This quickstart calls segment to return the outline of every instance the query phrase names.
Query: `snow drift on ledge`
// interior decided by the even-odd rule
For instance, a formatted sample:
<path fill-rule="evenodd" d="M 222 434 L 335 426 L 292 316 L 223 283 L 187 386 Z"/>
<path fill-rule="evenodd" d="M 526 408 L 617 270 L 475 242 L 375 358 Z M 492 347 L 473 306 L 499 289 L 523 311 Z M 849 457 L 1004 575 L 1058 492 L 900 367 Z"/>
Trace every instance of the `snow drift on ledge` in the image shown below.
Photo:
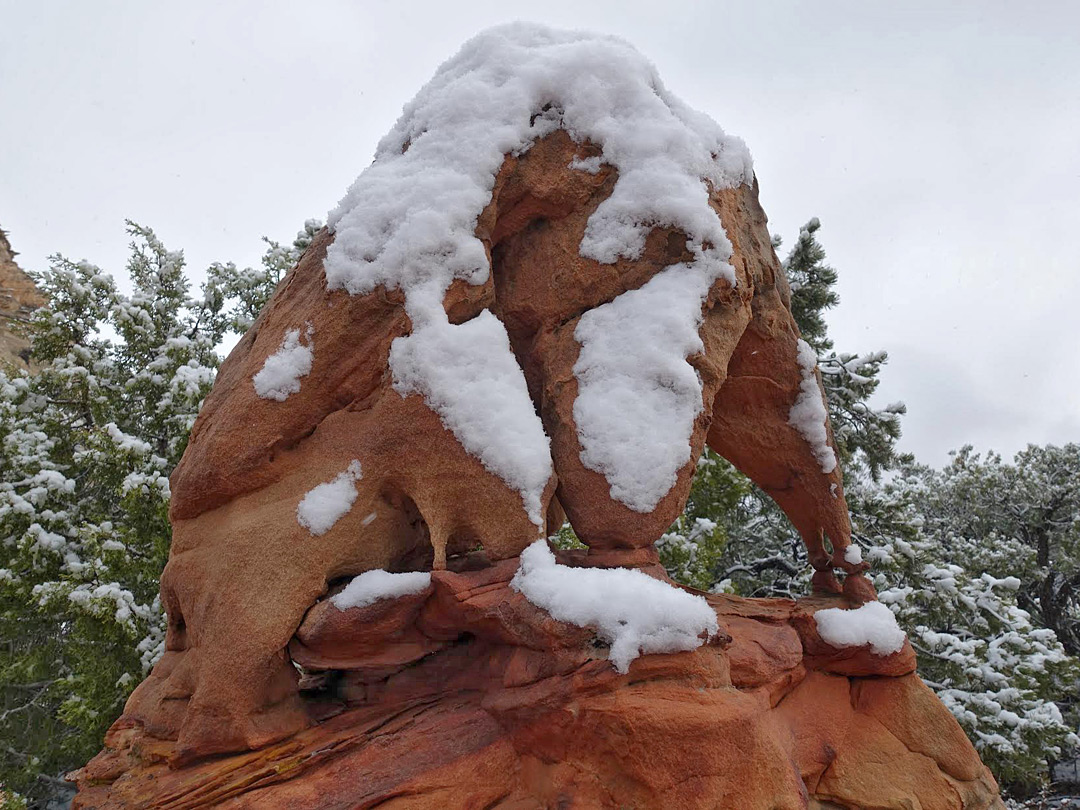
<path fill-rule="evenodd" d="M 575 334 L 583 349 L 574 371 L 580 384 L 575 416 L 584 465 L 606 475 L 613 497 L 641 513 L 651 511 L 673 486 L 678 469 L 689 459 L 692 422 L 702 408 L 702 387 L 685 358 L 697 350 L 702 305 L 712 284 L 722 277 L 735 284 L 730 245 L 719 218 L 708 203 L 708 187 L 729 188 L 752 179 L 751 159 L 742 141 L 727 136 L 707 115 L 694 111 L 666 90 L 653 65 L 622 39 L 515 22 L 483 32 L 465 44 L 418 93 L 377 148 L 375 161 L 360 175 L 328 219 L 336 234 L 324 264 L 328 287 L 365 295 L 380 285 L 404 291 L 413 333 L 395 340 L 389 360 L 400 394 L 419 393 L 470 453 L 519 493 L 534 524 L 541 526 L 541 495 L 552 473 L 550 443 L 532 403 L 503 326 L 493 315 L 450 325 L 442 298 L 455 278 L 482 285 L 491 272 L 483 243 L 474 234 L 477 218 L 489 202 L 504 155 L 525 153 L 536 140 L 561 128 L 579 142 L 587 140 L 603 148 L 602 161 L 618 169 L 616 188 L 591 216 L 579 249 L 582 256 L 606 263 L 641 255 L 647 234 L 656 226 L 684 230 L 693 262 L 666 267 L 650 283 L 584 315 Z"/>
<path fill-rule="evenodd" d="M 855 609 L 830 608 L 817 611 L 814 616 L 819 635 L 827 644 L 838 648 L 868 645 L 873 655 L 884 656 L 901 651 L 907 636 L 898 625 L 893 612 L 885 605 L 879 602 L 868 602 Z"/>
<path fill-rule="evenodd" d="M 718 632 L 717 616 L 705 599 L 633 569 L 575 568 L 558 564 L 546 541 L 538 540 L 523 551 L 520 557 L 520 566 L 511 583 L 511 588 L 521 593 L 533 604 L 547 611 L 555 619 L 582 627 L 593 627 L 601 639 L 611 645 L 609 658 L 618 673 L 627 674 L 631 662 L 641 654 L 692 651 Z"/>
<path fill-rule="evenodd" d="M 339 610 L 344 611 L 351 608 L 363 608 L 382 600 L 420 593 L 431 585 L 431 572 L 421 572 L 392 573 L 382 569 L 373 569 L 354 577 L 343 590 L 331 598 L 331 603 Z"/>

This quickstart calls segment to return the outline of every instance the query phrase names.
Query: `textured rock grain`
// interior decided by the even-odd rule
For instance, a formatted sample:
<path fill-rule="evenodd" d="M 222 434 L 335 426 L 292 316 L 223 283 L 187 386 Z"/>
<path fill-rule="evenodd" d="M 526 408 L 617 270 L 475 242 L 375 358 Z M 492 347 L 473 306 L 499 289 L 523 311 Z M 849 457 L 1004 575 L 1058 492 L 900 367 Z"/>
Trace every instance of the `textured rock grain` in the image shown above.
<path fill-rule="evenodd" d="M 286 740 L 252 752 L 175 767 L 176 743 L 151 737 L 135 722 L 121 722 L 110 731 L 106 750 L 81 771 L 75 808 L 308 808 L 671 808 L 921 808 L 925 810 L 1001 808 L 996 785 L 951 715 L 914 673 L 915 659 L 910 646 L 885 659 L 863 652 L 858 675 L 849 675 L 851 651 L 831 650 L 807 633 L 806 618 L 818 609 L 845 604 L 842 597 L 815 597 L 797 601 L 708 596 L 724 632 L 715 642 L 690 653 L 639 657 L 623 677 L 616 673 L 587 630 L 557 623 L 508 587 L 516 559 L 481 570 L 435 573 L 429 593 L 342 612 L 320 600 L 297 634 L 295 657 L 313 668 L 305 678 L 304 707 L 316 725 Z M 581 555 L 563 554 L 564 563 L 583 564 Z M 319 657 L 322 649 L 335 650 L 333 661 Z"/>
<path fill-rule="evenodd" d="M 10 362 L 18 368 L 29 368 L 29 342 L 14 331 L 34 310 L 46 302 L 31 278 L 15 262 L 15 253 L 12 249 L 6 234 L 0 229 L 0 362 Z"/>

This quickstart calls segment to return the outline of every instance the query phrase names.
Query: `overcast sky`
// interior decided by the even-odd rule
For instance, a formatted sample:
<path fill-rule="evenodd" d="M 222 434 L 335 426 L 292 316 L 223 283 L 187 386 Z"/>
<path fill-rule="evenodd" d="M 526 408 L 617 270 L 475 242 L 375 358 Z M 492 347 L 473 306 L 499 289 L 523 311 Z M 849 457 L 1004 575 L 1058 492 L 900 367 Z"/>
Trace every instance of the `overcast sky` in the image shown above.
<path fill-rule="evenodd" d="M 464 40 L 489 25 L 520 19 L 621 34 L 655 62 L 669 89 L 746 140 L 752 152 L 771 229 L 791 245 L 800 225 L 814 215 L 824 223 L 819 236 L 840 276 L 841 304 L 828 319 L 838 351 L 889 350 L 879 401 L 906 401 L 902 448 L 935 465 L 964 443 L 1010 455 L 1027 444 L 1080 441 L 1080 366 L 1076 330 L 1080 291 L 1080 2 L 685 2 L 322 2 L 0 2 L 0 220 L 25 269 L 42 269 L 52 252 L 91 260 L 121 278 L 126 252 L 125 217 L 153 227 L 170 248 L 183 248 L 196 280 L 212 261 L 258 262 L 261 235 L 289 241 L 307 217 L 324 218 L 363 168 L 403 105 Z"/>

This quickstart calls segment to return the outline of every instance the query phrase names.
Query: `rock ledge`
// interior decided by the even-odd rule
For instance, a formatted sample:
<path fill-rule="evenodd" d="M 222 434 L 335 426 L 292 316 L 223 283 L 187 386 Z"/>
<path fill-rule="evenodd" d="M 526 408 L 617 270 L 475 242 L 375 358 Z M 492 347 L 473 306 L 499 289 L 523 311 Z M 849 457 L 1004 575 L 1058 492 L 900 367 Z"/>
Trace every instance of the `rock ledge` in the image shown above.
<path fill-rule="evenodd" d="M 685 808 L 1001 808 L 996 783 L 950 714 L 915 674 L 915 656 L 909 644 L 893 656 L 877 657 L 864 648 L 836 650 L 816 635 L 814 611 L 848 604 L 839 596 L 762 600 L 709 594 L 723 633 L 694 652 L 640 657 L 625 676 L 616 673 L 590 631 L 555 621 L 508 587 L 518 562 L 511 558 L 482 569 L 434 572 L 431 588 L 419 594 L 342 612 L 323 599 L 309 611 L 289 649 L 304 671 L 300 685 L 312 726 L 285 741 L 243 754 L 185 763 L 174 742 L 155 738 L 137 723 L 122 721 L 111 729 L 103 752 L 73 776 L 80 785 L 74 808 L 394 808 L 680 807 Z M 654 576 L 664 577 L 654 558 L 638 550 L 634 562 Z M 596 564 L 581 552 L 560 552 L 563 564 Z M 478 560 L 465 558 L 458 567 L 469 569 Z"/>

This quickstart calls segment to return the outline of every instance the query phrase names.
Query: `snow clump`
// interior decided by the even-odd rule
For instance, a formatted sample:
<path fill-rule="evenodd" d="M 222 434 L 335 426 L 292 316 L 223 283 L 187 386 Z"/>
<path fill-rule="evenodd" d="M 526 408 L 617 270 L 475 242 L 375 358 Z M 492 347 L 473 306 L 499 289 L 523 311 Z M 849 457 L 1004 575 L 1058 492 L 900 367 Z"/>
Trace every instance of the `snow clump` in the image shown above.
<path fill-rule="evenodd" d="M 468 452 L 478 458 L 487 469 L 519 490 L 530 519 L 538 527 L 542 525 L 542 494 L 553 471 L 549 443 L 530 400 L 525 380 L 512 352 L 504 325 L 487 309 L 474 318 L 459 325 L 435 321 L 422 334 L 394 340 L 390 350 L 390 365 L 394 372 L 393 386 L 400 394 L 419 393 Z"/>
<path fill-rule="evenodd" d="M 649 514 L 676 483 L 678 471 L 691 459 L 690 438 L 695 420 L 703 408 L 701 381 L 696 370 L 685 361 L 686 356 L 705 351 L 697 330 L 702 322 L 702 297 L 713 283 L 708 271 L 696 263 L 669 266 L 638 289 L 623 293 L 610 302 L 583 314 L 574 332 L 581 349 L 573 370 L 580 387 L 573 409 L 584 467 L 606 475 L 612 497 L 635 511 Z"/>
<path fill-rule="evenodd" d="M 113 422 L 109 422 L 103 427 L 117 447 L 126 452 L 131 452 L 138 455 L 144 455 L 149 454 L 152 450 L 151 445 L 144 441 L 134 436 L 125 433 Z M 72 482 L 72 487 L 69 491 L 74 488 L 74 482 Z"/>
<path fill-rule="evenodd" d="M 519 493 L 534 523 L 542 525 L 536 505 L 551 474 L 550 446 L 501 323 L 495 318 L 450 325 L 442 301 L 455 278 L 479 286 L 491 271 L 484 243 L 474 235 L 478 216 L 488 204 L 504 155 L 525 153 L 537 139 L 563 128 L 577 142 L 590 141 L 603 149 L 602 160 L 619 172 L 613 192 L 592 214 L 579 249 L 582 256 L 606 263 L 639 257 L 652 228 L 668 227 L 684 231 L 693 261 L 664 269 L 661 275 L 674 277 L 616 307 L 642 320 L 624 325 L 618 352 L 588 345 L 612 315 L 601 313 L 579 326 L 585 360 L 576 372 L 584 408 L 575 416 L 586 462 L 606 474 L 614 496 L 642 512 L 650 510 L 675 481 L 670 468 L 689 454 L 690 427 L 685 415 L 701 411 L 701 384 L 684 360 L 695 348 L 686 331 L 696 331 L 710 286 L 722 277 L 734 285 L 730 243 L 708 199 L 708 187 L 731 188 L 752 179 L 751 159 L 743 143 L 669 93 L 651 63 L 619 39 L 516 22 L 480 33 L 438 69 L 377 147 L 375 160 L 358 178 L 328 219 L 335 236 L 324 263 L 328 287 L 365 295 L 381 285 L 402 290 L 413 333 L 395 340 L 389 364 L 399 391 L 419 391 L 466 449 Z M 665 439 L 688 447 L 627 453 L 611 445 L 625 435 L 641 437 L 661 430 Z M 460 349 L 454 341 L 467 345 L 467 352 L 455 360 L 455 392 L 447 390 L 433 361 Z M 589 405 L 621 388 L 629 388 L 616 408 Z M 629 370 L 624 360 L 626 353 L 649 365 Z M 674 404 L 678 428 L 667 427 Z M 594 163 L 583 161 L 573 167 L 590 172 Z M 661 303 L 657 312 L 647 311 L 644 302 Z"/>
<path fill-rule="evenodd" d="M 814 372 L 817 365 L 817 356 L 811 346 L 803 340 L 798 339 L 797 355 L 802 377 L 799 394 L 789 413 L 789 424 L 796 428 L 808 443 L 824 474 L 828 474 L 837 468 L 837 460 L 835 452 L 828 442 L 827 421 L 828 417 L 821 388 Z"/>
<path fill-rule="evenodd" d="M 856 609 L 831 608 L 817 611 L 814 615 L 820 637 L 829 645 L 839 648 L 869 645 L 872 653 L 879 656 L 886 656 L 900 651 L 906 639 L 905 633 L 898 625 L 892 611 L 880 602 L 869 602 Z"/>
<path fill-rule="evenodd" d="M 627 674 L 631 662 L 641 654 L 675 652 L 693 650 L 719 631 L 716 614 L 703 597 L 694 595 L 635 570 L 574 568 L 558 564 L 545 540 L 538 540 L 523 551 L 520 557 L 520 566 L 509 586 L 558 620 L 582 627 L 592 627 L 603 641 L 610 644 L 609 658 L 618 673 Z"/>
<path fill-rule="evenodd" d="M 265 360 L 262 369 L 253 376 L 252 380 L 257 394 L 260 398 L 284 401 L 292 394 L 297 393 L 301 390 L 300 378 L 310 373 L 313 361 L 312 344 L 313 329 L 308 324 L 306 333 L 307 345 L 301 344 L 299 329 L 292 329 L 287 332 L 279 349 Z"/>
<path fill-rule="evenodd" d="M 568 168 L 594 175 L 599 173 L 602 162 L 599 156 L 593 156 L 585 158 L 576 157 L 568 164 Z"/>
<path fill-rule="evenodd" d="M 390 573 L 382 569 L 375 569 L 363 573 L 353 578 L 343 590 L 331 598 L 331 602 L 338 610 L 343 611 L 352 608 L 362 608 L 381 600 L 419 593 L 426 589 L 431 583 L 431 572 Z"/>
<path fill-rule="evenodd" d="M 322 536 L 342 517 L 350 510 L 357 496 L 355 485 L 362 477 L 362 469 L 359 461 L 353 460 L 345 471 L 337 475 L 332 481 L 320 484 L 305 494 L 297 508 L 297 522 L 315 536 Z"/>

